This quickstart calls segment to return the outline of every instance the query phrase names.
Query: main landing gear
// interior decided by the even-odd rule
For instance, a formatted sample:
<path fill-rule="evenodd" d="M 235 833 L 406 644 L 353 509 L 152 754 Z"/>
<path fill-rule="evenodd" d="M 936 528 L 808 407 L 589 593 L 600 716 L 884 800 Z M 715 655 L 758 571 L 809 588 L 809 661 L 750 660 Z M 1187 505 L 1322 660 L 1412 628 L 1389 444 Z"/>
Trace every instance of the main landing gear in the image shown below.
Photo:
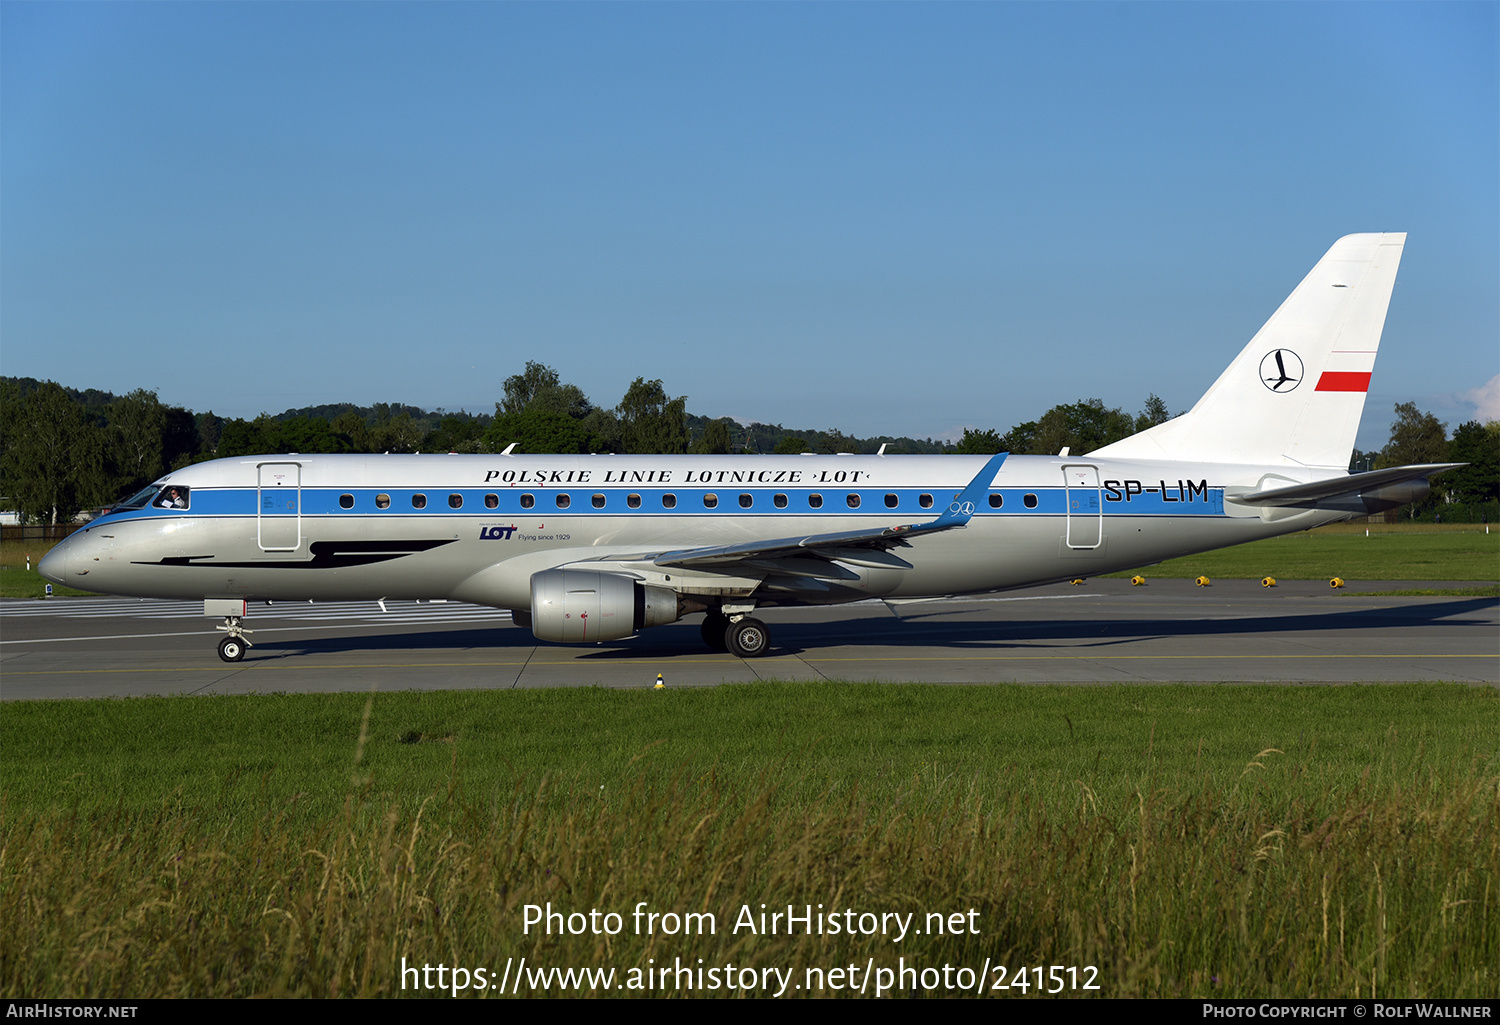
<path fill-rule="evenodd" d="M 227 662 L 237 662 L 242 660 L 248 648 L 254 645 L 243 635 L 253 632 L 243 627 L 241 616 L 226 616 L 226 624 L 217 627 L 217 629 L 227 631 L 227 636 L 218 643 L 218 657 Z"/>
<path fill-rule="evenodd" d="M 743 613 L 727 615 L 721 609 L 711 609 L 705 615 L 701 628 L 701 636 L 706 645 L 715 650 L 726 650 L 739 658 L 756 658 L 766 654 L 770 646 L 770 632 L 764 623 Z"/>

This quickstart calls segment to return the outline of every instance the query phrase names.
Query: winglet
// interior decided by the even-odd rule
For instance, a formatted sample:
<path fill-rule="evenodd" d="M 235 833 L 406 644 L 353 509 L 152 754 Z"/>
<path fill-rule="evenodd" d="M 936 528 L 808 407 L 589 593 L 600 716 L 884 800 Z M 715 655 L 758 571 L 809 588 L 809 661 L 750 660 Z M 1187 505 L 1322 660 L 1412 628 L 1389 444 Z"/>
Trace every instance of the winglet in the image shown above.
<path fill-rule="evenodd" d="M 940 517 L 927 526 L 931 528 L 942 528 L 965 525 L 973 515 L 978 503 L 987 491 L 1009 453 L 999 453 L 989 459 L 981 470 L 962 491 L 954 495 L 952 502 Z"/>

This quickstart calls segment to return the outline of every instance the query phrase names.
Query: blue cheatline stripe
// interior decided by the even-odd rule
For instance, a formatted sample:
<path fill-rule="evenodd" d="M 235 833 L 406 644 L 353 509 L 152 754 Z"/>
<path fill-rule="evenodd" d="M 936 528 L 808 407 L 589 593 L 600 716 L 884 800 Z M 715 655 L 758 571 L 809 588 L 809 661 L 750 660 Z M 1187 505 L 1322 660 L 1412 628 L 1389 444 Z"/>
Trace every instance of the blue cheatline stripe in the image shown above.
<path fill-rule="evenodd" d="M 749 489 L 636 489 L 614 485 L 596 490 L 562 489 L 525 492 L 518 488 L 496 491 L 473 488 L 450 490 L 422 489 L 301 489 L 301 514 L 304 519 L 331 516 L 460 516 L 470 518 L 564 515 L 569 516 L 651 514 L 710 516 L 898 516 L 914 519 L 939 515 L 953 495 L 953 488 L 926 490 L 916 488 L 827 490 L 759 488 Z M 1152 482 L 1150 491 L 1103 495 L 1103 516 L 1223 516 L 1223 488 L 1194 492 L 1173 480 L 1163 493 L 1160 482 Z M 191 508 L 185 511 L 148 508 L 115 514 L 97 523 L 164 517 L 254 517 L 258 514 L 256 489 L 194 488 L 191 492 Z M 1006 488 L 990 489 L 974 511 L 976 516 L 1065 515 L 1068 493 L 1064 488 Z M 388 495 L 391 503 L 384 510 L 376 507 L 377 495 Z M 710 508 L 703 503 L 705 494 L 717 495 L 717 506 Z M 353 506 L 347 509 L 340 505 L 341 495 L 353 495 Z M 639 509 L 628 506 L 627 495 L 640 495 Z M 449 506 L 449 496 L 457 494 L 463 499 L 458 509 Z M 777 494 L 786 495 L 787 507 L 778 509 L 774 500 Z M 675 508 L 663 506 L 663 496 L 676 495 Z M 425 495 L 425 507 L 413 507 L 413 495 Z M 532 508 L 521 506 L 523 493 L 534 497 Z M 594 508 L 593 495 L 605 496 L 604 508 Z M 822 507 L 812 508 L 809 496 L 822 496 Z M 924 507 L 920 501 L 923 494 L 932 496 L 932 505 Z M 558 495 L 568 496 L 567 508 L 557 506 Z M 740 506 L 740 495 L 750 495 L 750 507 Z M 848 495 L 858 495 L 858 508 L 849 506 Z M 896 495 L 895 507 L 885 505 L 886 495 Z M 1035 509 L 1025 505 L 1028 494 L 1036 497 Z M 496 507 L 485 506 L 486 496 L 494 496 Z M 999 508 L 990 504 L 991 495 L 1002 499 Z M 1092 508 L 1079 515 L 1096 515 Z"/>

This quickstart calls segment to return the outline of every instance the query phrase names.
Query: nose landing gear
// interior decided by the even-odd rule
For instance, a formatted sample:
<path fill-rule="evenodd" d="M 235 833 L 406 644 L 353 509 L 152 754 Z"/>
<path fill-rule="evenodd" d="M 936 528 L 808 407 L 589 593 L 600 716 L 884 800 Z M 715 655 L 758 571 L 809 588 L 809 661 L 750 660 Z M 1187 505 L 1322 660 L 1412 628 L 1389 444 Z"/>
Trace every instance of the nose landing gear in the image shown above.
<path fill-rule="evenodd" d="M 243 627 L 241 616 L 226 616 L 226 624 L 215 627 L 228 633 L 218 644 L 218 657 L 227 662 L 236 662 L 242 660 L 248 648 L 254 645 L 243 635 L 254 632 Z"/>

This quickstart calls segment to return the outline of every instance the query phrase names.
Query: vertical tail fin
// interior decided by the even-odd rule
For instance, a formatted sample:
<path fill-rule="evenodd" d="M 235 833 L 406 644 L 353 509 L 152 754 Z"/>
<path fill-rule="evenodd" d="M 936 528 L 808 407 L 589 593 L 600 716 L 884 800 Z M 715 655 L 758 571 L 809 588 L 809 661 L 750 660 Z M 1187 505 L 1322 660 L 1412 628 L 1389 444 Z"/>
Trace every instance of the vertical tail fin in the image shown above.
<path fill-rule="evenodd" d="M 1346 469 L 1352 451 L 1405 239 L 1405 233 L 1352 234 L 1337 241 L 1189 413 L 1096 451 L 1112 457 L 1305 466 Z"/>

